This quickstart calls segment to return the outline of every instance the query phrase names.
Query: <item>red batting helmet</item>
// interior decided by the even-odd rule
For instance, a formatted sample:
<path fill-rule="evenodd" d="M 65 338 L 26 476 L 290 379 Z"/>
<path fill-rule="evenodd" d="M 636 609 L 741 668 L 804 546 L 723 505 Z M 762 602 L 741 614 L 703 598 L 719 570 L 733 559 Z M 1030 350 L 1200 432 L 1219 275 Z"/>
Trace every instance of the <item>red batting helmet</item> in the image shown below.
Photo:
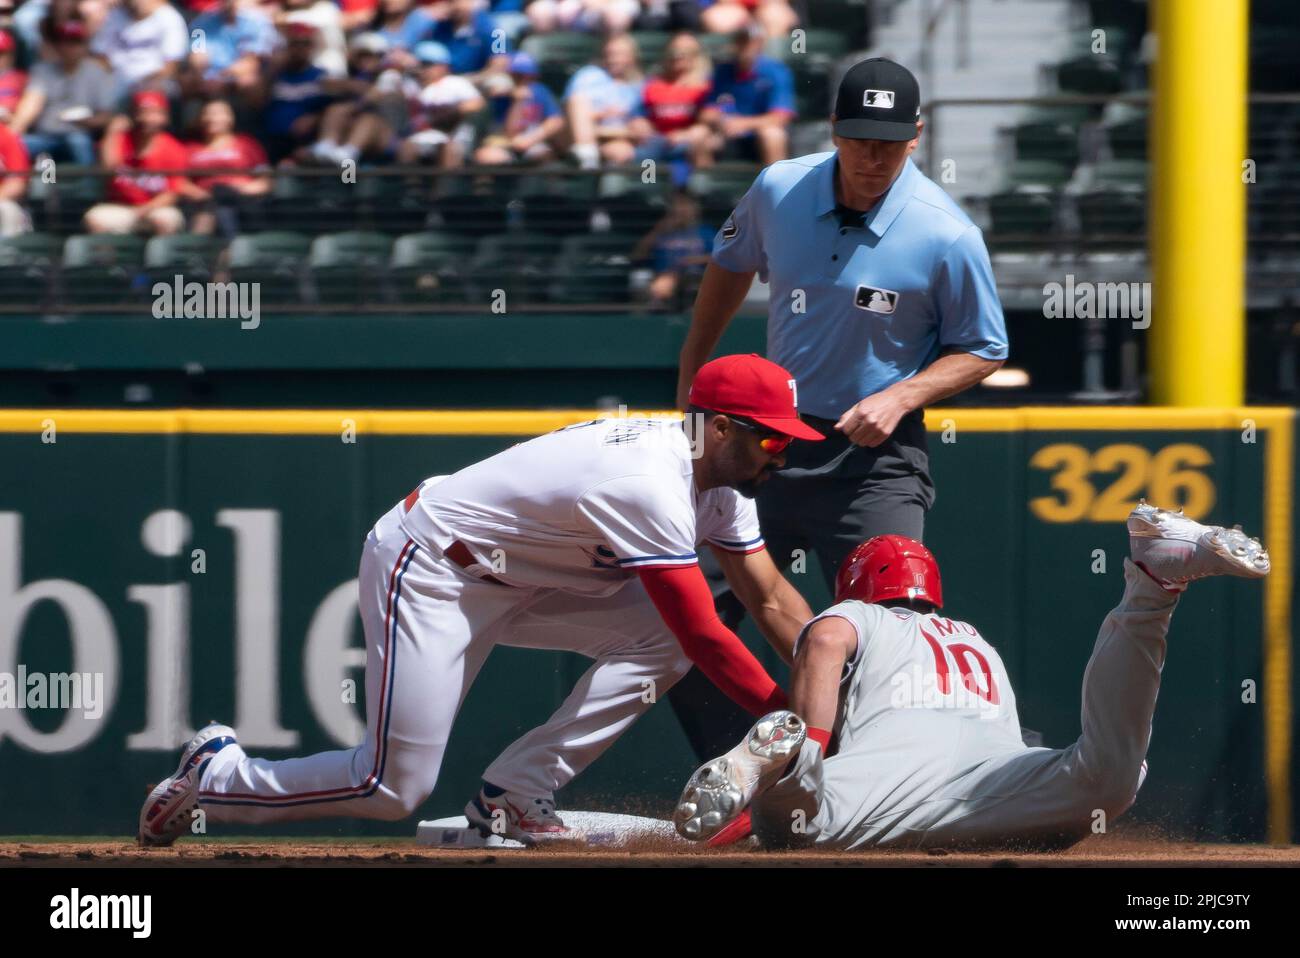
<path fill-rule="evenodd" d="M 891 599 L 920 599 L 941 608 L 943 604 L 941 579 L 937 563 L 931 552 L 919 542 L 903 536 L 890 534 L 877 536 L 857 546 L 841 565 L 836 581 L 836 602 L 854 598 L 871 604 Z"/>

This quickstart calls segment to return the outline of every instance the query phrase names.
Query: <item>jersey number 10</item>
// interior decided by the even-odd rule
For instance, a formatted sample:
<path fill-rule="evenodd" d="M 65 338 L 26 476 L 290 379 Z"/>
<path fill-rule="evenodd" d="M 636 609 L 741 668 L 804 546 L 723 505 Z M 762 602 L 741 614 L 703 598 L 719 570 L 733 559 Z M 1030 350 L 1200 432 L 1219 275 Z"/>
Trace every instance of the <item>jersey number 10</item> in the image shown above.
<path fill-rule="evenodd" d="M 993 705 L 999 704 L 999 696 L 988 660 L 978 649 L 964 642 L 956 642 L 944 645 L 922 628 L 921 634 L 931 648 L 934 658 L 939 691 L 946 696 L 952 692 L 952 672 L 949 666 L 949 654 L 954 661 L 962 683 L 967 690 Z M 972 659 L 979 672 L 972 670 Z M 982 675 L 983 685 L 978 679 Z"/>

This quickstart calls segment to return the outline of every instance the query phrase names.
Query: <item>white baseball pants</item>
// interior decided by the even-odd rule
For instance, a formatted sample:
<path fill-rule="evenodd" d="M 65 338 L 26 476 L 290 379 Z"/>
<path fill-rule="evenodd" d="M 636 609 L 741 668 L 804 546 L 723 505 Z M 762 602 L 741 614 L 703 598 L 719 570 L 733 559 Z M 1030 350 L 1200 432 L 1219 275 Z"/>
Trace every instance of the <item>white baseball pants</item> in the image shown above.
<path fill-rule="evenodd" d="M 364 741 L 354 748 L 279 761 L 251 758 L 239 748 L 226 748 L 207 766 L 200 784 L 200 803 L 211 822 L 249 824 L 329 817 L 353 817 L 395 820 L 411 815 L 433 791 L 455 716 L 478 672 L 494 645 L 573 651 L 596 660 L 548 722 L 513 743 L 483 776 L 492 784 L 533 797 L 551 797 L 607 748 L 692 666 L 642 588 L 632 582 L 608 598 L 583 597 L 550 589 L 523 589 L 483 580 L 407 538 L 399 523 L 404 508 L 400 503 L 377 523 L 364 544 L 359 577 L 360 607 L 367 649 L 366 680 L 367 731 Z"/>

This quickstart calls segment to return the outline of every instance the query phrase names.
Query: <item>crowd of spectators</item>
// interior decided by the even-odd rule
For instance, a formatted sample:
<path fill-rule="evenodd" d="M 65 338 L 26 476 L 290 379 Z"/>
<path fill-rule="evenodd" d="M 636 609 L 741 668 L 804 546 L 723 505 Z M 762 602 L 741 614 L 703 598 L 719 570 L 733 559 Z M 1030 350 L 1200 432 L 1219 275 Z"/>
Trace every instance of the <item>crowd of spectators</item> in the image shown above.
<path fill-rule="evenodd" d="M 780 60 L 764 54 L 765 45 L 799 25 L 789 0 L 439 0 L 184 0 L 0 0 L 0 236 L 31 228 L 24 204 L 29 178 L 3 174 L 33 171 L 42 160 L 110 169 L 104 200 L 85 215 L 87 230 L 113 232 L 229 231 L 236 228 L 238 213 L 271 188 L 266 168 L 278 165 L 396 164 L 453 167 L 561 161 L 588 169 L 652 159 L 669 163 L 676 182 L 722 158 L 768 163 L 787 155 L 787 127 L 795 112 L 792 74 Z M 553 31 L 587 31 L 604 39 L 597 59 L 574 72 L 563 89 L 546 86 L 540 64 L 519 46 L 524 37 Z M 670 31 L 660 62 L 647 63 L 629 30 Z M 712 63 L 697 35 L 727 33 L 729 54 Z M 193 169 L 222 171 L 208 175 L 173 173 Z"/>

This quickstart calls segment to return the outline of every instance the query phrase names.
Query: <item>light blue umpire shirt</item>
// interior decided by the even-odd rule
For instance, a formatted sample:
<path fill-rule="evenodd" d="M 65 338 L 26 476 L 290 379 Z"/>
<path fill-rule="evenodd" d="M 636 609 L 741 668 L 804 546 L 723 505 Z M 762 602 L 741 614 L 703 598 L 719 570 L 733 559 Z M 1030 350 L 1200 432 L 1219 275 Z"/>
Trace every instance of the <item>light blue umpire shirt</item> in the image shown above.
<path fill-rule="evenodd" d="M 944 349 L 953 348 L 993 361 L 1009 355 L 1005 322 L 982 233 L 954 201 L 908 159 L 897 179 L 858 226 L 842 226 L 835 197 L 836 151 L 777 162 L 762 171 L 715 237 L 712 260 L 732 272 L 756 271 L 770 286 L 766 357 L 788 369 L 798 381 L 800 411 L 834 420 L 855 403 L 925 369 Z"/>

